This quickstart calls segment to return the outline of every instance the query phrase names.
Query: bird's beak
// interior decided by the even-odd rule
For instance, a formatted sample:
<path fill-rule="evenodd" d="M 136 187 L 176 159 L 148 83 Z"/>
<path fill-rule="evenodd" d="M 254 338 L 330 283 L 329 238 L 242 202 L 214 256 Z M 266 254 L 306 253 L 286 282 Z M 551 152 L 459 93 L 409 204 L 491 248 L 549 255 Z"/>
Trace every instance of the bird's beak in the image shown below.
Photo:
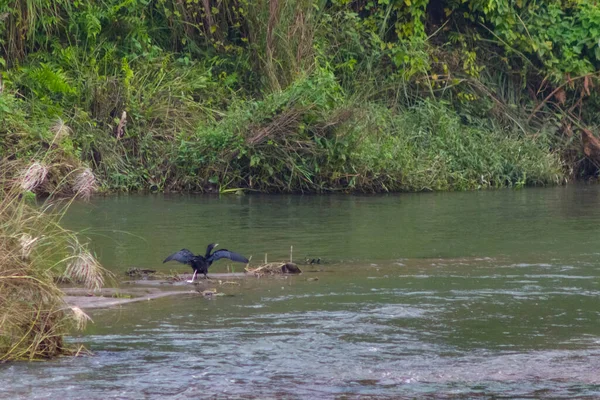
<path fill-rule="evenodd" d="M 215 249 L 218 245 L 218 243 L 214 245 L 214 247 Z"/>

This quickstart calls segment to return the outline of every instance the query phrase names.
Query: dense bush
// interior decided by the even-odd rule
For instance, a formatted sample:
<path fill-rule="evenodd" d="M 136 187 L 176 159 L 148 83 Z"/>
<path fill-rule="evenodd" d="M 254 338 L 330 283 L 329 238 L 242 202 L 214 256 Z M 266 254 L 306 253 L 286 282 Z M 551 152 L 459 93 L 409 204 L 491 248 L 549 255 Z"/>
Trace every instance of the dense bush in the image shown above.
<path fill-rule="evenodd" d="M 97 174 L 104 190 L 214 190 L 240 187 L 266 191 L 393 190 L 466 189 L 560 182 L 565 174 L 598 173 L 593 152 L 582 152 L 580 134 L 597 130 L 600 13 L 594 0 L 533 2 L 506 0 L 429 0 L 235 1 L 111 0 L 98 1 L 14 0 L 0 4 L 0 65 L 5 67 L 0 98 L 0 150 L 4 157 L 26 158 L 41 148 L 59 147 L 65 156 L 88 164 Z M 53 144 L 58 130 L 65 139 Z"/>

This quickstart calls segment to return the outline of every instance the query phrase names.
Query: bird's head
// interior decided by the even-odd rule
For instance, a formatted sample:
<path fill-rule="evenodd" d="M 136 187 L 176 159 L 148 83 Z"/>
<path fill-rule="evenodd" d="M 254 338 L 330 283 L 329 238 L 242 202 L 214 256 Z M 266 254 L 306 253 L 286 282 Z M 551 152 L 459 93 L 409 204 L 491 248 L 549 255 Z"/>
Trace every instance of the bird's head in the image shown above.
<path fill-rule="evenodd" d="M 207 253 L 209 253 L 215 248 L 218 246 L 218 243 L 212 243 L 208 245 L 207 249 Z"/>

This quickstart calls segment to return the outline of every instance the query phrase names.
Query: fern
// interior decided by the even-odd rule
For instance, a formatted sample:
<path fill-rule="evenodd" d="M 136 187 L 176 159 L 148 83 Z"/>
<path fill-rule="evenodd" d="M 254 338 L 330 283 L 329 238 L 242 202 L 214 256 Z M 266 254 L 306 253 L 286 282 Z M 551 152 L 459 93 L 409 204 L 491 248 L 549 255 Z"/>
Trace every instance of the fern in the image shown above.
<path fill-rule="evenodd" d="M 66 74 L 59 68 L 54 68 L 46 63 L 40 63 L 40 65 L 36 67 L 26 68 L 23 69 L 29 87 L 32 92 L 38 96 L 41 97 L 52 94 L 71 94 L 75 93 L 75 89 L 69 84 Z"/>

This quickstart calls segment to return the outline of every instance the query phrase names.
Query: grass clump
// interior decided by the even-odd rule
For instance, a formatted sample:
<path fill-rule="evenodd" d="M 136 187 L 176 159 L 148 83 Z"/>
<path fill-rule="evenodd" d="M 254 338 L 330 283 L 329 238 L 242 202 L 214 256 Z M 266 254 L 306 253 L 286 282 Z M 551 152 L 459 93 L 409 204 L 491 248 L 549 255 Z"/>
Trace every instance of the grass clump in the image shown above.
<path fill-rule="evenodd" d="M 0 362 L 16 360 L 31 360 L 51 357 L 80 351 L 64 343 L 64 336 L 74 329 L 83 329 L 89 317 L 77 307 L 70 307 L 63 300 L 63 293 L 55 282 L 60 278 L 82 284 L 90 290 L 99 288 L 103 285 L 106 273 L 85 245 L 79 241 L 75 234 L 61 227 L 59 221 L 71 201 L 34 203 L 34 192 L 45 184 L 50 174 L 47 165 L 51 162 L 39 161 L 27 166 L 4 160 L 0 164 L 2 170 L 0 192 Z M 90 189 L 89 177 L 81 177 L 76 168 L 74 175 L 78 181 L 67 191 L 73 193 L 73 198 L 89 196 Z"/>
<path fill-rule="evenodd" d="M 365 187 L 373 191 L 469 190 L 486 188 L 515 187 L 535 185 L 558 184 L 563 174 L 559 156 L 548 152 L 547 140 L 513 131 L 500 129 L 484 121 L 467 124 L 461 121 L 459 116 L 442 103 L 427 101 L 397 112 L 375 105 L 361 113 L 362 117 L 353 128 L 354 134 L 349 160 L 354 170 L 353 184 L 357 187 Z"/>
<path fill-rule="evenodd" d="M 348 97 L 328 68 L 320 68 L 311 75 L 300 78 L 284 91 L 275 93 L 258 102 L 244 102 L 241 106 L 232 108 L 221 120 L 200 126 L 195 133 L 180 136 L 174 172 L 174 188 L 228 190 L 243 188 L 267 192 L 390 191 L 460 190 L 554 184 L 560 181 L 563 175 L 560 157 L 548 151 L 550 140 L 543 136 L 528 135 L 509 127 L 500 127 L 483 118 L 471 118 L 468 122 L 441 100 L 424 100 L 405 107 L 392 107 L 375 100 Z"/>

